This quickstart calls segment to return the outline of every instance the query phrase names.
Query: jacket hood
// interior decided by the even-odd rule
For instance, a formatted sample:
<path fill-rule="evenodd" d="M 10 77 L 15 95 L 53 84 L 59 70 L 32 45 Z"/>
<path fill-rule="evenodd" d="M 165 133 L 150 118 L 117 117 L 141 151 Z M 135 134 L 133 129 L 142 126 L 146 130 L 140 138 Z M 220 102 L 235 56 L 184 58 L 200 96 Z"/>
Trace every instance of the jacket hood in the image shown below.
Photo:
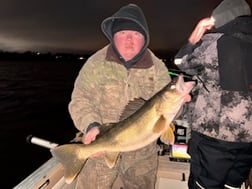
<path fill-rule="evenodd" d="M 142 57 L 149 44 L 150 40 L 149 31 L 147 23 L 144 15 L 142 11 L 137 5 L 133 4 L 129 4 L 121 8 L 114 14 L 110 17 L 109 17 L 102 21 L 101 28 L 102 30 L 105 35 L 109 40 L 112 45 L 113 49 L 118 57 L 124 64 L 127 68 L 131 67 L 134 64 Z M 145 38 L 145 43 L 140 52 L 132 59 L 126 62 L 120 55 L 118 51 L 115 46 L 113 39 L 114 28 L 115 26 L 117 27 L 116 23 L 120 23 L 118 22 L 131 22 L 138 26 L 141 30 Z"/>
<path fill-rule="evenodd" d="M 226 24 L 218 28 L 213 28 L 211 32 L 216 33 L 224 33 L 230 35 L 232 35 L 236 33 L 243 33 L 244 35 L 248 35 L 252 36 L 252 16 L 240 16 L 238 17 Z"/>
<path fill-rule="evenodd" d="M 246 1 L 247 0 L 224 0 L 213 10 L 212 15 L 212 16 L 215 20 L 215 28 L 218 28 L 228 23 L 237 17 L 245 15 L 250 15 L 251 13 L 250 7 Z"/>

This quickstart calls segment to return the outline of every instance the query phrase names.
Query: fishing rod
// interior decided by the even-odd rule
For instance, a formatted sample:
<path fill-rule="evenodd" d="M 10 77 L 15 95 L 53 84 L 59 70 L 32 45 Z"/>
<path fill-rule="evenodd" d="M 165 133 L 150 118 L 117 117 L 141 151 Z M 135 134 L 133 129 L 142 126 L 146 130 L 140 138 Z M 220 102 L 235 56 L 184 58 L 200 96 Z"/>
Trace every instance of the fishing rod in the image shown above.
<path fill-rule="evenodd" d="M 178 75 L 183 74 L 184 79 L 185 78 L 189 78 L 188 79 L 196 82 L 196 84 L 198 83 L 197 80 L 201 82 L 203 87 L 208 93 L 210 92 L 206 86 L 203 80 L 197 75 L 190 75 L 180 70 L 174 69 L 169 69 L 168 74 L 172 76 L 180 76 Z"/>
<path fill-rule="evenodd" d="M 193 80 L 193 76 L 186 73 L 180 70 L 176 69 L 168 69 L 168 74 L 172 76 L 180 76 L 178 75 L 183 74 L 183 77 L 187 78 L 191 80 Z"/>

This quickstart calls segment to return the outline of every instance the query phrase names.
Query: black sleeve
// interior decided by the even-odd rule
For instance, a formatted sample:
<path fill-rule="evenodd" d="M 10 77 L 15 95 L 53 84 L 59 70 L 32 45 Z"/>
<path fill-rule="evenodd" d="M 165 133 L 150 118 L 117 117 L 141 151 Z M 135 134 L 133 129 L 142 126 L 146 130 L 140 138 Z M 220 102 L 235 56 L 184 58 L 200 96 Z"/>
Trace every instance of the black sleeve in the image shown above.
<path fill-rule="evenodd" d="M 185 45 L 181 47 L 183 48 L 180 48 L 180 49 L 176 55 L 175 56 L 175 60 L 177 58 L 181 58 L 186 55 L 189 54 L 191 54 L 193 51 L 195 47 L 196 46 L 189 42 Z"/>

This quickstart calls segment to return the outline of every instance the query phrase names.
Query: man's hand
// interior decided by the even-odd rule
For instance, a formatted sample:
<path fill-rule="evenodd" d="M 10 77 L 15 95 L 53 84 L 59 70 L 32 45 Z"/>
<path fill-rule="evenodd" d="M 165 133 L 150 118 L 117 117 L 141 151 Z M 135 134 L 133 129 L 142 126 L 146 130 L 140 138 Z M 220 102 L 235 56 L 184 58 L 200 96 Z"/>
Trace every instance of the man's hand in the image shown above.
<path fill-rule="evenodd" d="M 201 39 L 203 35 L 206 31 L 211 29 L 214 26 L 215 20 L 213 17 L 206 17 L 208 18 L 204 18 L 200 20 L 191 34 L 191 36 L 189 38 L 189 42 L 193 44 L 195 44 Z"/>
<path fill-rule="evenodd" d="M 82 140 L 84 144 L 89 144 L 96 139 L 96 137 L 100 132 L 99 128 L 98 127 L 94 127 L 91 129 L 84 135 Z"/>
<path fill-rule="evenodd" d="M 92 128 L 83 136 L 82 140 L 84 144 L 89 144 L 96 139 L 96 137 L 100 132 L 99 128 L 98 127 L 94 127 Z M 104 154 L 105 153 L 104 151 L 100 151 L 100 152 L 95 153 L 90 156 L 91 157 L 97 157 Z"/>

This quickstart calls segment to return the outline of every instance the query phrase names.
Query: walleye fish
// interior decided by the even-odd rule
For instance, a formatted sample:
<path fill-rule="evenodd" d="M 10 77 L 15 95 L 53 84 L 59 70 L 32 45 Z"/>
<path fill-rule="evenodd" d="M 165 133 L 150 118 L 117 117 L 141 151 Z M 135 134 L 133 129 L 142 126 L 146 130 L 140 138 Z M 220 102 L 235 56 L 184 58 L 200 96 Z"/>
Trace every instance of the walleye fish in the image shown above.
<path fill-rule="evenodd" d="M 108 166 L 111 168 L 115 165 L 120 152 L 124 152 L 136 150 L 144 147 L 158 139 L 160 137 L 161 141 L 167 144 L 174 142 L 174 135 L 172 125 L 173 120 L 181 108 L 185 101 L 185 98 L 190 92 L 194 88 L 195 82 L 192 81 L 184 82 L 183 75 L 180 76 L 171 81 L 171 82 L 147 101 L 134 113 L 128 117 L 116 123 L 112 123 L 110 127 L 102 133 L 100 133 L 92 143 L 87 145 L 83 144 L 64 144 L 51 149 L 52 155 L 63 165 L 65 182 L 69 184 L 73 181 L 85 164 L 86 161 L 91 155 L 101 151 L 105 152 L 104 158 Z"/>

